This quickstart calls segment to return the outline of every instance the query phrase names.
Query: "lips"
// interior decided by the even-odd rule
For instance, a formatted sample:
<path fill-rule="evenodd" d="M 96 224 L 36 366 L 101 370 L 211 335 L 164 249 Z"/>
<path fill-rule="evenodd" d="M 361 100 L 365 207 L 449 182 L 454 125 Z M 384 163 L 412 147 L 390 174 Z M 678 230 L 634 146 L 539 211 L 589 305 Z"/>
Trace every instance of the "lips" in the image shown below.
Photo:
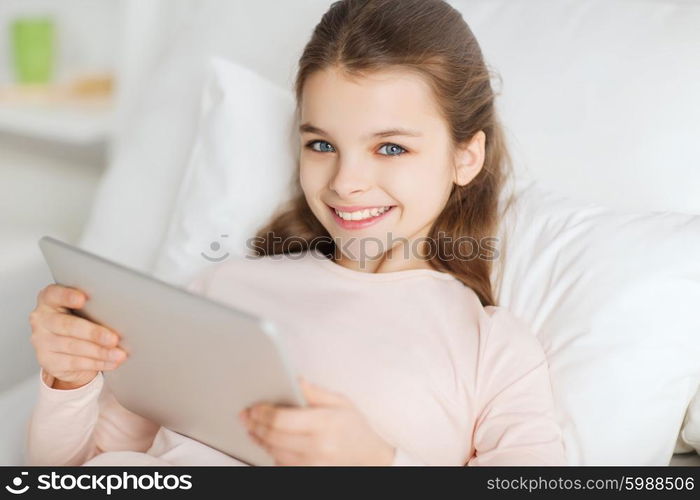
<path fill-rule="evenodd" d="M 371 217 L 361 220 L 346 220 L 339 217 L 335 211 L 334 207 L 327 205 L 335 222 L 342 228 L 351 230 L 362 229 L 377 223 L 385 218 L 394 211 L 395 206 L 390 206 L 388 210 L 377 216 Z M 372 208 L 381 208 L 388 205 L 380 205 L 382 206 L 360 207 L 344 207 L 344 209 L 339 211 L 354 211 Z"/>
<path fill-rule="evenodd" d="M 373 206 L 346 206 L 348 207 L 333 206 L 331 207 L 341 212 L 353 212 L 367 209 L 380 208 L 386 207 L 392 205 L 377 205 Z"/>

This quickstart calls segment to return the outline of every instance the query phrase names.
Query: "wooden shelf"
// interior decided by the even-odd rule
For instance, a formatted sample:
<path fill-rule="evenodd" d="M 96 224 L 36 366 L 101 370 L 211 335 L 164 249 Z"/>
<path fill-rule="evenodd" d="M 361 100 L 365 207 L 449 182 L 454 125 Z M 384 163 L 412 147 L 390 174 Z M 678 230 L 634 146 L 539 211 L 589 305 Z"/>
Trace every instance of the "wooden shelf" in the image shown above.
<path fill-rule="evenodd" d="M 69 85 L 35 86 L 31 87 L 21 86 L 11 86 L 0 88 L 0 133 L 11 134 L 81 146 L 103 142 L 109 138 L 113 125 L 113 111 L 111 89 L 102 84 L 102 88 L 86 88 L 83 82 L 81 89 L 75 84 Z"/>

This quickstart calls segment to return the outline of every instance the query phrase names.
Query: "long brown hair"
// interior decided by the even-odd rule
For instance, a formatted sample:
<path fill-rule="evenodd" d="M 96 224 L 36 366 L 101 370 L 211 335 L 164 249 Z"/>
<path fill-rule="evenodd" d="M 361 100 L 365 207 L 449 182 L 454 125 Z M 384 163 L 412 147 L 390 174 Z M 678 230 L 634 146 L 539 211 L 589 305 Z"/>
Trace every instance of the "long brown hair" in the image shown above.
<path fill-rule="evenodd" d="M 504 133 L 495 109 L 495 95 L 491 85 L 491 73 L 484 62 L 479 44 L 460 13 L 443 0 L 340 0 L 333 3 L 317 25 L 301 56 L 295 86 L 297 116 L 300 116 L 302 92 L 306 80 L 312 73 L 331 67 L 341 68 L 351 78 L 394 67 L 416 71 L 429 83 L 451 132 L 452 147 L 472 138 L 476 132 L 483 130 L 486 136 L 484 167 L 475 178 L 465 186 L 454 185 L 446 205 L 429 232 L 428 241 L 439 242 L 442 235 L 450 235 L 452 242 L 468 237 L 476 243 L 495 238 L 499 221 L 499 194 L 512 168 Z M 315 248 L 330 257 L 336 250 L 329 234 L 312 212 L 307 203 L 299 181 L 299 172 L 297 167 L 291 199 L 277 210 L 269 223 L 259 230 L 256 236 L 255 252 L 259 257 Z M 492 259 L 480 257 L 471 259 L 453 258 L 441 251 L 443 245 L 438 244 L 438 253 L 430 252 L 427 260 L 433 268 L 451 274 L 475 292 L 483 305 L 496 305 L 490 277 Z M 291 238 L 297 245 L 288 245 Z"/>

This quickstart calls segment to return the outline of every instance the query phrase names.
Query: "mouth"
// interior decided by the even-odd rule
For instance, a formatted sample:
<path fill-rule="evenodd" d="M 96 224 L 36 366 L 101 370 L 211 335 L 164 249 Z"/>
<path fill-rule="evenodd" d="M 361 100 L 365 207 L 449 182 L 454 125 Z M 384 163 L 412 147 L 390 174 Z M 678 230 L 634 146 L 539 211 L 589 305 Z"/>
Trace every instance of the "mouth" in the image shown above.
<path fill-rule="evenodd" d="M 387 217 L 393 210 L 396 206 L 395 205 L 385 206 L 378 206 L 361 210 L 356 210 L 351 212 L 339 210 L 331 206 L 327 205 L 336 223 L 341 227 L 345 229 L 361 229 L 377 223 Z"/>

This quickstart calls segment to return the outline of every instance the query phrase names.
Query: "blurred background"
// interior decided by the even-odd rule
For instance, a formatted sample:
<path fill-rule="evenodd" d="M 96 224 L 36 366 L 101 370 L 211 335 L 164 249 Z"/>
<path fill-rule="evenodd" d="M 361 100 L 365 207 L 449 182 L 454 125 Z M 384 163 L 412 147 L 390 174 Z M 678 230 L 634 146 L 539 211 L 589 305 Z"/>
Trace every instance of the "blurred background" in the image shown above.
<path fill-rule="evenodd" d="M 3 243 L 0 249 L 0 262 L 18 264 L 22 255 L 33 255 L 27 248 L 36 245 L 35 235 L 47 230 L 73 241 L 80 233 L 90 206 L 96 184 L 105 165 L 113 121 L 115 82 L 117 76 L 118 48 L 122 40 L 124 11 L 121 0 L 61 0 L 3 0 L 0 5 L 0 81 L 0 233 Z"/>

